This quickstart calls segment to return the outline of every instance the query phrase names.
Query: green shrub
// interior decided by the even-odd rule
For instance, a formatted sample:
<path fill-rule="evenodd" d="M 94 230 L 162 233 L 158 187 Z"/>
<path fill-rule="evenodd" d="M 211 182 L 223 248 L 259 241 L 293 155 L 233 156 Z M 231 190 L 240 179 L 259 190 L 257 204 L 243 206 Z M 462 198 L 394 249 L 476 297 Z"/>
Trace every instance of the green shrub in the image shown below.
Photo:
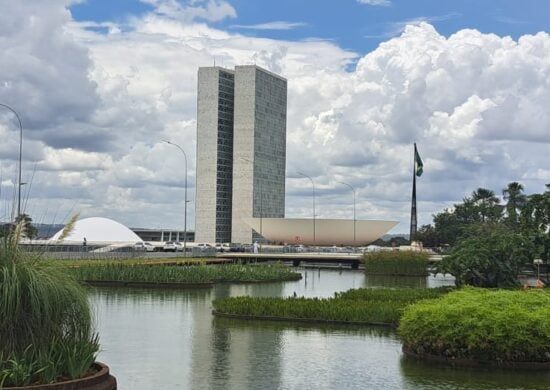
<path fill-rule="evenodd" d="M 416 275 L 429 275 L 427 270 L 429 263 L 429 258 L 427 254 L 413 251 L 378 251 L 367 253 L 363 257 L 363 261 L 365 268 L 366 275 L 401 275 L 405 276 Z"/>
<path fill-rule="evenodd" d="M 197 266 L 143 265 L 128 265 L 120 264 L 90 265 L 70 269 L 78 280 L 137 282 L 166 283 L 190 283 L 188 284 L 215 282 L 244 282 L 277 281 L 297 280 L 301 278 L 300 274 L 281 264 L 269 265 L 229 265 L 211 266 L 201 265 Z"/>
<path fill-rule="evenodd" d="M 471 288 L 466 288 L 445 295 L 435 300 L 416 303 L 406 309 L 399 326 L 399 333 L 406 348 L 418 354 L 430 354 L 453 359 L 457 358 L 501 362 L 550 362 L 550 293 L 546 291 L 535 291 L 487 290 Z"/>
<path fill-rule="evenodd" d="M 0 383 L 4 386 L 17 386 L 36 382 L 47 383 L 63 377 L 76 378 L 86 373 L 93 362 L 99 348 L 97 337 L 91 330 L 91 315 L 86 293 L 76 281 L 67 273 L 66 269 L 47 262 L 41 261 L 40 257 L 20 250 L 18 244 L 22 231 L 22 224 L 18 224 L 14 230 L 0 241 Z"/>
<path fill-rule="evenodd" d="M 455 276 L 457 285 L 467 284 L 478 287 L 504 287 L 519 286 L 518 276 L 522 267 L 526 264 L 531 264 L 533 256 L 534 247 L 529 238 L 513 232 L 508 228 L 494 224 L 486 224 L 472 227 L 469 231 L 470 236 L 459 241 L 449 256 L 445 257 L 436 266 L 436 271 L 442 273 L 449 273 Z"/>

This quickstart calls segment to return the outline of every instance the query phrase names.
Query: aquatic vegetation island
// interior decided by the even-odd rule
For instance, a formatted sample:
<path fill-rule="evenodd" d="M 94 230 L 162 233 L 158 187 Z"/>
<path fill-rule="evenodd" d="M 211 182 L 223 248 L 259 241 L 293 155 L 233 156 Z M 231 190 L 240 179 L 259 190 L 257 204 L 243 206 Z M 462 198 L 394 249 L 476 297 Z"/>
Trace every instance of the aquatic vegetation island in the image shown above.
<path fill-rule="evenodd" d="M 224 316 L 231 316 L 254 319 L 279 320 L 296 320 L 310 322 L 324 322 L 365 324 L 396 326 L 406 306 L 419 300 L 437 297 L 447 292 L 446 288 L 430 289 L 379 289 L 363 288 L 361 289 L 353 289 L 343 293 L 337 293 L 334 298 L 297 298 L 291 297 L 285 298 L 275 297 L 271 298 L 253 297 L 234 297 L 221 299 L 213 301 L 214 314 Z"/>
<path fill-rule="evenodd" d="M 107 282 L 133 282 L 157 284 L 161 287 L 165 284 L 171 283 L 188 284 L 220 283 L 229 282 L 266 282 L 299 280 L 302 275 L 281 264 L 265 265 L 238 265 L 234 264 L 224 265 L 195 265 L 189 266 L 159 265 L 145 265 L 141 264 L 129 265 L 119 263 L 112 264 L 89 265 L 71 268 L 72 272 L 78 280 L 86 282 L 98 281 Z"/>
<path fill-rule="evenodd" d="M 434 300 L 419 302 L 406 308 L 398 330 L 403 343 L 405 352 L 420 357 L 434 357 L 447 362 L 491 364 L 526 363 L 550 363 L 550 292 L 543 290 L 493 290 L 468 287 L 452 292 Z"/>
<path fill-rule="evenodd" d="M 412 251 L 400 251 L 392 250 L 390 251 L 379 251 L 367 253 L 364 255 L 362 260 L 364 264 L 366 275 L 388 275 L 411 276 L 428 276 L 429 256 L 424 253 Z"/>

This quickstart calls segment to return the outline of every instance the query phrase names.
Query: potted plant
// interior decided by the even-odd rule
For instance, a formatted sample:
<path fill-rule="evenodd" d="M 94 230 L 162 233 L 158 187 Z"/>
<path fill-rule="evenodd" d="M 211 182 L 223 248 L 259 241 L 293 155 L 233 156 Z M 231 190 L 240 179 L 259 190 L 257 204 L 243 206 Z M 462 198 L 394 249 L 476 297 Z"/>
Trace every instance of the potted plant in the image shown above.
<path fill-rule="evenodd" d="M 107 390 L 116 389 L 116 380 L 110 375 L 107 367 L 94 361 L 99 350 L 98 335 L 92 331 L 92 319 L 86 292 L 62 267 L 52 262 L 46 261 L 38 254 L 22 250 L 19 244 L 20 238 L 25 234 L 23 222 L 19 222 L 12 226 L 0 239 L 0 388 L 15 389 L 84 389 Z M 74 217 L 67 226 L 67 232 L 71 230 L 75 220 Z"/>

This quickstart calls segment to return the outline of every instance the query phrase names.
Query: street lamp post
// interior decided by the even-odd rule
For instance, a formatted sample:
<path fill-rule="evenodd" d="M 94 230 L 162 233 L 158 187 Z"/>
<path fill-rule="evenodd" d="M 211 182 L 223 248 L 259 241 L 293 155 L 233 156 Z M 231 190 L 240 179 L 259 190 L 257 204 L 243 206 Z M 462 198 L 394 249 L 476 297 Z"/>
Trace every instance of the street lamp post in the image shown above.
<path fill-rule="evenodd" d="M 298 174 L 307 178 L 311 181 L 312 185 L 312 190 L 313 210 L 313 239 L 314 245 L 316 240 L 315 236 L 316 234 L 315 227 L 315 217 L 316 219 L 315 210 L 315 187 L 313 179 L 309 176 L 301 172 L 297 172 Z"/>
<path fill-rule="evenodd" d="M 533 262 L 537 267 L 537 283 L 540 279 L 540 265 L 544 263 L 543 262 L 542 259 L 534 259 Z"/>
<path fill-rule="evenodd" d="M 348 187 L 352 190 L 353 194 L 353 233 L 354 253 L 356 249 L 356 192 L 354 187 L 347 183 L 343 182 L 337 182 L 344 185 Z"/>
<path fill-rule="evenodd" d="M 5 104 L 0 103 L 0 106 L 4 107 L 8 109 L 13 113 L 14 113 L 18 121 L 20 130 L 19 154 L 18 178 L 18 194 L 17 215 L 18 219 L 21 214 L 21 188 L 22 184 L 21 179 L 22 173 L 21 175 L 22 169 L 22 152 L 23 134 L 22 123 L 20 118 L 18 114 L 14 109 L 9 106 Z"/>
<path fill-rule="evenodd" d="M 187 167 L 188 169 L 187 160 L 187 156 L 184 150 L 178 144 L 165 140 L 162 141 L 176 147 L 181 151 L 184 156 L 185 164 L 185 193 L 184 200 L 185 204 L 184 209 L 184 257 L 188 256 L 187 255 L 186 247 L 187 239 L 187 202 L 188 204 L 187 195 L 187 187 L 188 189 L 187 180 Z"/>

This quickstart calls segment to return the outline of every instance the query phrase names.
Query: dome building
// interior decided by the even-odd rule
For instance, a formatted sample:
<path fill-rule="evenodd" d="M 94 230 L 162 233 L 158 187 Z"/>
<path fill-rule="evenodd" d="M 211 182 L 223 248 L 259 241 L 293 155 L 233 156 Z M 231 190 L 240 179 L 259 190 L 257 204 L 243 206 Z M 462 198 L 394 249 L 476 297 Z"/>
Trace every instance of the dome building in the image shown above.
<path fill-rule="evenodd" d="M 129 243 L 142 242 L 141 238 L 127 227 L 120 223 L 107 218 L 97 217 L 80 219 L 76 222 L 71 232 L 63 241 L 63 243 L 71 244 L 72 243 L 81 243 L 85 241 L 89 243 Z M 51 239 L 53 241 L 58 241 L 63 232 L 63 228 L 55 234 Z"/>

